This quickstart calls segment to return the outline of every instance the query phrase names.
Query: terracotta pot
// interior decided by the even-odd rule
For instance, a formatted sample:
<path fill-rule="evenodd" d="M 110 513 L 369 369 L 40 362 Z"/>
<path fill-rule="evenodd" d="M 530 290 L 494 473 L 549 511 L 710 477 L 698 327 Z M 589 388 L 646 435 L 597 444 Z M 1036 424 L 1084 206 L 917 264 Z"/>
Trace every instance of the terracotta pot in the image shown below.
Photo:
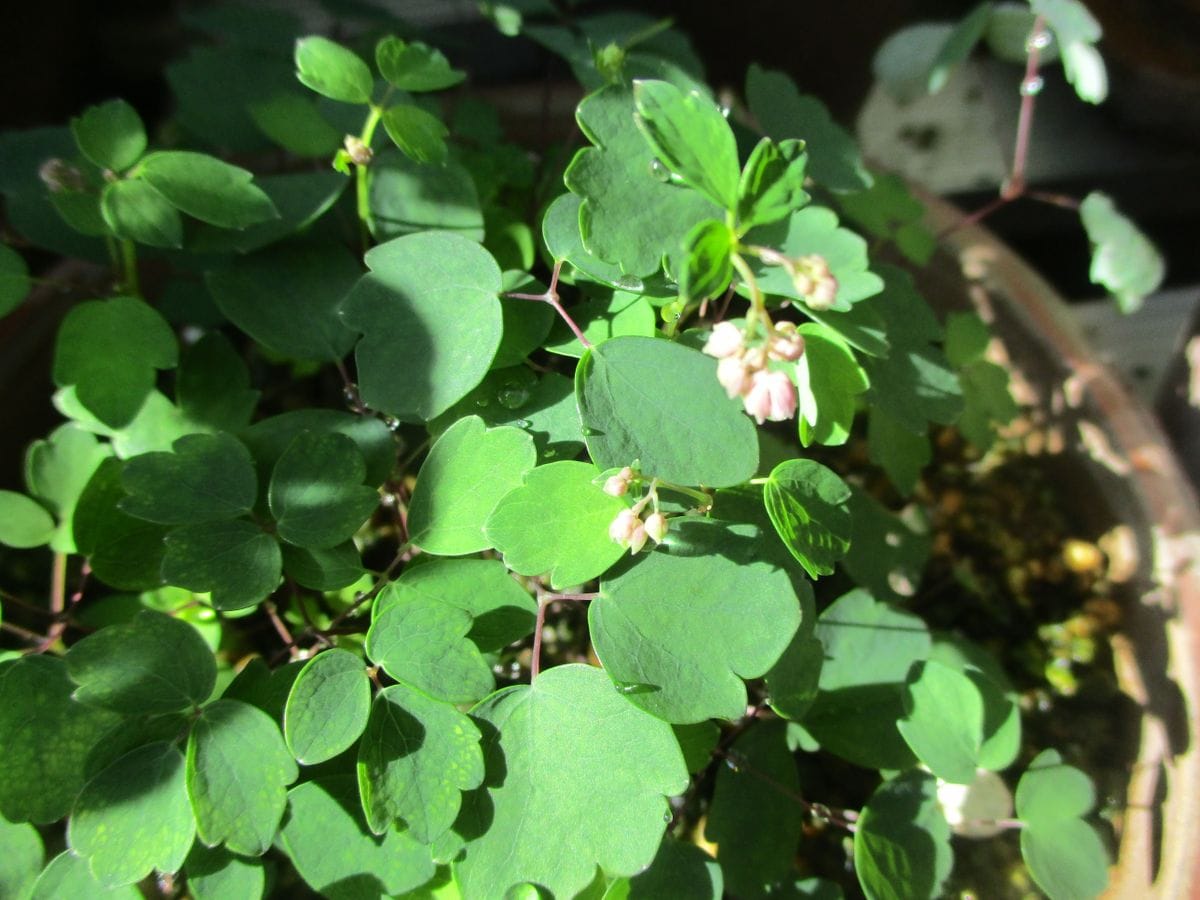
<path fill-rule="evenodd" d="M 1137 761 L 1130 778 L 1120 837 L 1119 861 L 1111 876 L 1109 897 L 1180 898 L 1200 895 L 1200 855 L 1195 852 L 1196 835 L 1200 833 L 1200 756 L 1197 706 L 1200 701 L 1200 570 L 1197 566 L 1200 526 L 1195 493 L 1157 420 L 1113 374 L 1096 360 L 1067 306 L 1051 287 L 984 227 L 972 226 L 950 232 L 942 244 L 949 266 L 932 266 L 921 277 L 927 298 L 955 296 L 975 307 L 992 325 L 1003 343 L 1019 383 L 1037 399 L 1050 434 L 1060 436 L 1069 461 L 1065 497 L 1096 523 L 1098 532 L 1119 524 L 1124 547 L 1119 563 L 1127 567 L 1123 583 L 1125 607 L 1122 630 L 1112 639 L 1119 686 L 1141 709 Z M 961 212 L 941 201 L 926 196 L 932 228 L 940 233 L 961 219 Z"/>

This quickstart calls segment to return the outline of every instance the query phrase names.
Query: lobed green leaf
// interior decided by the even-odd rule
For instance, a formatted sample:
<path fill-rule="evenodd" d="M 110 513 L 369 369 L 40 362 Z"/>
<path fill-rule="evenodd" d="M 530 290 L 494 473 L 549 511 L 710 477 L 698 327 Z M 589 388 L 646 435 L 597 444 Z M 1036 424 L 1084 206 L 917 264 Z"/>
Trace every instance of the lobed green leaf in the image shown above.
<path fill-rule="evenodd" d="M 268 497 L 271 513 L 276 518 L 277 534 L 283 540 L 307 549 L 327 549 L 349 540 L 377 506 L 380 498 L 375 488 L 363 484 L 367 474 L 365 462 L 354 441 L 342 434 L 305 431 L 296 437 L 275 464 L 269 487 Z"/>
<path fill-rule="evenodd" d="M 298 762 L 304 765 L 312 765 L 330 759 L 352 746 L 362 734 L 367 724 L 371 700 L 371 687 L 363 662 L 357 655 L 344 649 L 332 648 L 312 657 L 304 666 L 292 684 L 283 714 L 283 733 L 289 749 Z"/>
<path fill-rule="evenodd" d="M 442 90 L 458 84 L 466 78 L 465 73 L 452 68 L 442 52 L 421 42 L 407 42 L 395 36 L 386 36 L 378 42 L 375 49 L 376 64 L 383 78 L 400 91 L 419 92 Z"/>
<path fill-rule="evenodd" d="M 845 555 L 849 548 L 853 525 L 848 506 L 851 490 L 833 471 L 811 460 L 797 459 L 781 463 L 773 469 L 764 486 L 763 500 L 772 522 L 781 539 L 811 578 L 832 574 L 834 563 Z"/>
<path fill-rule="evenodd" d="M 950 842 L 950 830 L 937 800 L 935 778 L 927 773 L 914 770 L 884 782 L 872 795 L 861 812 L 854 838 L 854 863 L 859 882 L 869 900 L 891 900 L 902 897 L 931 898 L 938 897 L 953 865 L 953 852 Z"/>
<path fill-rule="evenodd" d="M 253 461 L 249 452 L 237 439 L 226 433 L 187 435 L 174 442 L 172 452 L 143 454 L 127 461 L 121 471 L 121 483 L 127 495 L 119 504 L 121 511 L 141 519 L 162 524 L 185 524 L 228 520 L 249 513 L 253 507 L 258 489 Z"/>

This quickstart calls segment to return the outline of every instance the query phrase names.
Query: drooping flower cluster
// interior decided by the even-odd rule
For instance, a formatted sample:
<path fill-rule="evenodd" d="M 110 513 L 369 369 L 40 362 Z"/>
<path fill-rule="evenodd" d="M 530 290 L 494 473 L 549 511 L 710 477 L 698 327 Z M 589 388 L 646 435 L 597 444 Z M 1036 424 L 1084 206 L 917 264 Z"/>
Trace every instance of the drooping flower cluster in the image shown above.
<path fill-rule="evenodd" d="M 658 544 L 662 542 L 669 528 L 667 518 L 657 510 L 657 493 L 653 482 L 646 495 L 632 507 L 621 510 L 608 528 L 610 538 L 634 554 L 640 552 L 649 539 Z M 607 478 L 603 490 L 614 497 L 624 496 L 633 482 L 639 477 L 630 466 L 626 466 L 619 473 Z M 654 503 L 655 510 L 643 520 L 640 515 L 648 503 Z"/>
<path fill-rule="evenodd" d="M 825 258 L 818 254 L 809 254 L 794 258 L 785 255 L 772 248 L 758 248 L 759 256 L 765 263 L 782 267 L 792 279 L 795 290 L 809 308 L 818 311 L 828 310 L 835 304 L 838 288 L 838 283 Z"/>
<path fill-rule="evenodd" d="M 770 327 L 770 334 L 766 341 L 754 347 L 746 347 L 744 333 L 732 322 L 717 323 L 703 349 L 705 353 L 718 359 L 718 380 L 731 398 L 741 396 L 746 412 L 762 425 L 765 421 L 785 421 L 795 414 L 797 401 L 795 388 L 786 371 L 768 368 L 769 360 L 794 362 L 804 353 L 804 341 L 793 323 L 783 322 Z"/>

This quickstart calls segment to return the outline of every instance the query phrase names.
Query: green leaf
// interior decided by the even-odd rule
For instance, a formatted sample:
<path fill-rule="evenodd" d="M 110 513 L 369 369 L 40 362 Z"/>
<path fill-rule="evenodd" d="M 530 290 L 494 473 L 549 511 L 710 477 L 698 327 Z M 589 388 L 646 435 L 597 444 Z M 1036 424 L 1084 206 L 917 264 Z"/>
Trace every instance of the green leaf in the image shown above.
<path fill-rule="evenodd" d="M 93 435 L 73 424 L 68 423 L 57 428 L 45 439 L 36 440 L 27 449 L 25 463 L 25 480 L 30 493 L 47 505 L 56 516 L 59 523 L 55 536 L 51 539 L 51 548 L 58 552 L 74 553 L 73 524 L 74 511 L 80 495 L 100 463 L 111 454 L 111 448 L 106 444 L 98 442 Z"/>
<path fill-rule="evenodd" d="M 174 743 L 187 732 L 191 722 L 185 713 L 177 712 L 158 715 L 142 715 L 126 716 L 110 729 L 89 753 L 84 766 L 84 777 L 89 780 L 95 777 L 132 751 L 157 743 Z M 144 609 L 137 598 L 128 597 L 134 602 L 130 611 L 133 616 Z M 114 605 L 121 598 L 108 598 L 109 603 Z"/>
<path fill-rule="evenodd" d="M 1080 770 L 1065 764 L 1056 750 L 1048 749 L 1039 754 L 1029 765 L 1018 784 L 1015 797 L 1017 817 L 1025 824 L 1021 831 L 1021 852 L 1035 881 L 1052 899 L 1097 897 L 1107 887 L 1108 854 L 1096 830 L 1082 819 L 1095 806 L 1095 789 L 1090 779 Z"/>
<path fill-rule="evenodd" d="M 712 760 L 712 754 L 716 747 L 721 734 L 720 728 L 714 721 L 707 721 L 685 725 L 673 725 L 672 729 L 679 744 L 689 771 L 694 774 L 704 771 Z"/>
<path fill-rule="evenodd" d="M 983 701 L 983 741 L 978 754 L 978 767 L 995 772 L 1002 771 L 1015 761 L 1021 749 L 1021 717 L 1017 694 L 997 661 L 987 651 L 964 638 L 940 634 L 935 641 L 929 659 L 950 667 L 966 676 L 973 684 Z"/>
<path fill-rule="evenodd" d="M 785 722 L 756 723 L 741 734 L 726 753 L 729 764 L 719 767 L 704 834 L 707 840 L 718 844 L 718 860 L 731 896 L 761 899 L 775 892 L 771 888 L 792 877 L 793 863 L 805 819 L 804 809 L 791 798 L 802 794 L 794 757 L 787 747 Z"/>
<path fill-rule="evenodd" d="M 632 878 L 615 881 L 603 895 L 603 900 L 656 900 L 667 897 L 686 897 L 695 900 L 722 900 L 724 881 L 720 865 L 698 846 L 675 839 L 668 834 L 664 838 L 650 867 Z"/>
<path fill-rule="evenodd" d="M 418 688 L 441 700 L 457 703 L 474 702 L 494 690 L 494 678 L 490 666 L 475 643 L 467 638 L 474 620 L 469 612 L 425 594 L 408 592 L 402 599 L 392 599 L 383 610 L 376 606 L 366 645 L 368 655 L 393 678 Z"/>
<path fill-rule="evenodd" d="M 1101 26 L 1084 4 L 1076 0 L 1030 0 L 1030 7 L 1036 15 L 1044 17 L 1058 43 L 1062 62 L 1067 79 L 1074 87 L 1080 99 L 1096 105 L 1106 99 L 1108 87 L 1107 75 L 1103 61 L 1094 45 L 1102 35 Z"/>
<path fill-rule="evenodd" d="M 208 848 L 198 842 L 193 845 L 184 865 L 188 889 L 196 900 L 262 900 L 266 887 L 266 874 L 261 861 L 240 857 L 221 848 Z"/>
<path fill-rule="evenodd" d="M 332 758 L 352 746 L 366 726 L 370 709 L 371 693 L 370 684 L 362 660 L 355 654 L 343 649 L 334 648 L 318 654 L 308 661 L 292 685 L 284 711 L 283 730 L 286 742 L 295 759 L 303 765 L 312 765 Z"/>
<path fill-rule="evenodd" d="M 710 200 L 726 210 L 733 210 L 737 205 L 739 168 L 737 150 L 733 133 L 720 110 L 710 99 L 695 93 L 686 94 L 668 81 L 634 81 L 633 90 L 637 125 L 661 162 L 677 176 L 681 182 L 705 194 Z"/>
<path fill-rule="evenodd" d="M 381 897 L 414 896 L 407 893 L 428 882 L 436 872 L 428 848 L 403 831 L 391 829 L 380 840 L 366 829 L 353 775 L 328 775 L 296 786 L 288 794 L 289 813 L 280 831 L 278 843 L 291 859 L 297 871 L 309 886 L 331 900 L 374 900 Z"/>
<path fill-rule="evenodd" d="M 88 107 L 82 115 L 71 120 L 71 130 L 76 142 L 84 156 L 98 167 L 120 173 L 132 166 L 144 154 L 147 144 L 147 137 L 141 118 L 133 107 L 123 100 L 116 99 L 97 105 Z"/>
<path fill-rule="evenodd" d="M 881 467 L 887 474 L 894 487 L 904 496 L 909 496 L 914 491 L 922 473 L 933 460 L 933 449 L 926 431 L 915 432 L 903 422 L 890 413 L 883 404 L 870 407 L 868 419 L 868 455 L 871 462 Z"/>
<path fill-rule="evenodd" d="M 447 409 L 478 384 L 489 369 L 500 342 L 503 317 L 497 295 L 501 287 L 500 269 L 487 251 L 462 236 L 430 232 L 400 237 L 370 249 L 364 258 L 371 272 L 361 278 L 342 305 L 343 322 L 364 335 L 355 349 L 362 399 L 367 405 L 407 421 L 425 422 Z M 395 378 L 395 359 L 406 359 L 406 378 Z"/>
<path fill-rule="evenodd" d="M 29 292 L 31 283 L 27 266 L 22 256 L 5 244 L 0 243 L 0 317 L 5 316 L 19 305 Z"/>
<path fill-rule="evenodd" d="M 618 468 L 638 460 L 644 473 L 678 484 L 720 487 L 741 483 L 754 475 L 759 460 L 755 425 L 741 412 L 741 404 L 728 397 L 716 378 L 716 361 L 693 349 L 654 338 L 618 337 L 585 352 L 576 371 L 576 395 L 588 450 L 599 469 Z"/>
<path fill-rule="evenodd" d="M 448 152 L 445 139 L 449 132 L 442 121 L 422 108 L 411 104 L 399 104 L 389 108 L 383 113 L 382 122 L 390 138 L 402 152 L 418 163 L 440 163 L 444 161 Z"/>
<path fill-rule="evenodd" d="M 216 679 L 216 664 L 212 653 L 196 629 L 186 622 L 158 612 L 144 610 L 129 622 L 104 628 L 84 638 L 72 646 L 66 657 L 68 673 L 78 687 L 73 696 L 80 702 L 128 715 L 154 715 L 187 710 L 202 704 L 211 695 Z"/>
<path fill-rule="evenodd" d="M 815 442 L 826 445 L 842 445 L 848 440 L 857 407 L 856 398 L 869 388 L 869 381 L 850 348 L 836 331 L 817 322 L 800 325 L 798 331 L 804 338 L 804 354 L 795 365 L 795 377 L 798 388 L 798 425 L 801 442 L 806 447 Z"/>
<path fill-rule="evenodd" d="M 4 752 L 0 757 L 0 815 L 11 822 L 51 823 L 66 815 L 84 783 L 84 764 L 90 751 L 119 717 L 111 712 L 77 703 L 71 696 L 75 686 L 68 677 L 66 664 L 59 658 L 43 655 L 30 655 L 0 663 L 0 734 L 6 735 Z"/>
<path fill-rule="evenodd" d="M 684 242 L 685 263 L 680 280 L 680 297 L 687 303 L 718 295 L 727 288 L 733 276 L 732 255 L 737 243 L 737 237 L 726 223 L 711 218 L 697 224 L 686 236 Z"/>
<path fill-rule="evenodd" d="M 229 266 L 207 273 L 206 283 L 218 308 L 236 326 L 273 352 L 296 359 L 329 361 L 340 360 L 354 347 L 355 335 L 342 322 L 338 314 L 339 305 L 361 274 L 360 266 L 354 257 L 338 244 L 304 244 L 285 244 L 234 260 Z"/>
<path fill-rule="evenodd" d="M 56 392 L 51 399 L 56 409 L 82 427 L 95 434 L 108 438 L 115 456 L 125 459 L 148 452 L 167 452 L 175 440 L 198 430 L 185 419 L 180 409 L 157 390 L 151 390 L 129 423 L 116 429 L 101 421 L 80 402 L 74 388 L 68 387 Z"/>
<path fill-rule="evenodd" d="M 227 254 L 231 252 L 248 253 L 303 231 L 331 209 L 348 185 L 348 179 L 334 171 L 301 171 L 260 177 L 257 183 L 275 206 L 280 216 L 247 227 L 239 231 L 230 231 L 215 226 L 199 224 L 190 233 L 189 248 L 196 252 Z"/>
<path fill-rule="evenodd" d="M 377 693 L 358 755 L 358 780 L 368 824 L 375 834 L 384 834 L 397 824 L 423 844 L 430 844 L 450 829 L 458 815 L 464 791 L 479 787 L 484 778 L 484 759 L 480 748 L 481 732 L 469 718 L 449 704 L 434 699 L 406 685 L 392 685 Z"/>
<path fill-rule="evenodd" d="M 115 900 L 142 900 L 143 896 L 136 886 L 130 885 L 113 888 L 107 887 L 94 878 L 86 861 L 68 850 L 61 853 L 50 862 L 34 884 L 29 900 L 63 900 L 69 898 Z"/>
<path fill-rule="evenodd" d="M 123 590 L 141 591 L 159 587 L 164 582 L 160 570 L 165 548 L 163 542 L 166 529 L 162 526 L 141 520 L 122 512 L 117 505 L 127 496 L 120 482 L 121 462 L 114 458 L 107 458 L 99 465 L 79 498 L 73 519 L 74 541 L 80 553 L 87 557 L 96 577 L 113 587 Z"/>
<path fill-rule="evenodd" d="M 711 718 L 738 719 L 748 703 L 744 679 L 761 677 L 778 661 L 802 621 L 802 607 L 811 604 L 811 595 L 805 586 L 803 602 L 787 572 L 762 559 L 755 547 L 760 535 L 754 527 L 683 519 L 665 540 L 666 549 L 643 555 L 601 582 L 600 597 L 592 602 L 589 612 L 589 627 L 597 656 L 629 702 L 667 721 L 684 724 Z"/>
<path fill-rule="evenodd" d="M 269 486 L 269 505 L 277 525 L 277 533 L 282 540 L 308 549 L 326 549 L 342 543 L 353 535 L 379 504 L 379 495 L 375 489 L 363 483 L 367 473 L 364 460 L 355 443 L 344 435 L 333 433 L 301 432 L 276 463 Z"/>
<path fill-rule="evenodd" d="M 855 232 L 839 226 L 836 214 L 824 207 L 808 206 L 779 221 L 753 229 L 744 238 L 745 243 L 771 247 L 787 256 L 795 258 L 814 254 L 823 257 L 837 282 L 836 301 L 832 309 L 839 312 L 848 311 L 855 303 L 879 293 L 885 287 L 882 279 L 868 268 L 867 243 Z M 804 297 L 798 293 L 791 277 L 782 266 L 766 265 L 761 259 L 751 258 L 749 262 L 762 291 L 769 294 L 799 300 L 803 305 Z M 746 294 L 748 288 L 740 284 L 739 290 Z"/>
<path fill-rule="evenodd" d="M 984 706 L 980 692 L 966 675 L 934 660 L 916 662 L 910 672 L 904 701 L 905 716 L 897 722 L 897 728 L 915 754 L 933 774 L 945 781 L 958 784 L 970 784 L 975 778 L 983 736 Z"/>
<path fill-rule="evenodd" d="M 387 36 L 378 42 L 375 49 L 376 64 L 383 78 L 393 86 L 403 91 L 414 92 L 436 91 L 454 86 L 465 80 L 465 73 L 453 69 L 440 51 L 420 42 L 407 42 L 395 36 Z"/>
<path fill-rule="evenodd" d="M 804 139 L 809 158 L 808 173 L 823 187 L 836 191 L 852 191 L 870 187 L 873 179 L 863 162 L 854 138 L 834 121 L 826 107 L 814 97 L 800 94 L 794 82 L 784 73 L 765 70 L 752 63 L 747 76 L 746 96 L 751 111 L 766 133 L 778 141 L 787 138 Z"/>
<path fill-rule="evenodd" d="M 820 674 L 824 659 L 824 646 L 812 633 L 812 629 L 803 627 L 797 631 L 792 640 L 779 659 L 765 675 L 769 704 L 778 715 L 800 722 L 818 694 Z"/>
<path fill-rule="evenodd" d="M 869 302 L 885 319 L 891 350 L 885 359 L 870 357 L 862 361 L 871 383 L 870 400 L 873 408 L 882 407 L 907 429 L 918 434 L 925 434 L 929 422 L 952 425 L 962 410 L 961 386 L 941 351 L 931 343 L 941 338 L 941 329 L 928 305 L 916 291 L 911 276 L 901 270 L 888 266 L 880 266 L 885 282 L 884 292 Z"/>
<path fill-rule="evenodd" d="M 422 164 L 397 151 L 388 150 L 381 153 L 373 160 L 369 169 L 370 228 L 379 241 L 430 230 L 454 232 L 472 241 L 481 242 L 485 239 L 485 222 L 479 192 L 470 172 L 458 161 L 450 159 L 436 166 Z"/>
<path fill-rule="evenodd" d="M 578 105 L 576 116 L 580 127 L 593 146 L 579 151 L 563 175 L 567 188 L 583 199 L 578 215 L 583 247 L 604 262 L 617 265 L 622 273 L 640 277 L 654 275 L 662 268 L 663 257 L 680 253 L 683 239 L 697 222 L 722 215 L 721 208 L 699 193 L 669 180 L 669 174 L 655 159 L 654 153 L 635 122 L 632 92 L 627 87 L 612 85 L 589 95 Z M 736 159 L 733 185 L 736 191 Z"/>
<path fill-rule="evenodd" d="M 56 526 L 53 518 L 42 505 L 24 494 L 0 489 L 0 544 L 16 548 L 29 548 L 38 547 L 48 543 L 55 534 Z"/>
<path fill-rule="evenodd" d="M 207 706 L 195 722 L 187 744 L 187 789 L 195 815 L 198 838 L 210 847 L 222 842 L 231 852 L 258 857 L 269 848 L 279 825 L 287 800 L 286 786 L 297 778 L 298 770 L 275 723 L 261 710 L 240 701 L 221 699 Z"/>
<path fill-rule="evenodd" d="M 14 824 L 0 817 L 0 844 L 6 851 L 0 858 L 0 895 L 18 900 L 28 900 L 34 883 L 42 869 L 44 857 L 43 841 L 37 830 L 30 823 Z"/>
<path fill-rule="evenodd" d="M 570 308 L 569 313 L 590 344 L 596 346 L 614 337 L 623 336 L 653 337 L 656 333 L 657 316 L 651 303 L 642 295 L 614 289 L 609 293 L 589 298 Z M 548 352 L 580 359 L 586 349 L 564 322 L 554 324 L 545 346 Z"/>
<path fill-rule="evenodd" d="M 845 555 L 850 545 L 852 522 L 847 503 L 850 497 L 850 488 L 832 471 L 810 459 L 796 459 L 779 464 L 770 474 L 764 487 L 764 504 L 779 536 L 811 578 L 832 574 L 834 563 Z"/>
<path fill-rule="evenodd" d="M 464 896 L 502 893 L 512 886 L 526 882 L 536 884 L 558 896 L 571 897 L 591 883 L 598 864 L 609 876 L 633 876 L 651 863 L 660 843 L 668 808 L 665 797 L 680 794 L 689 782 L 685 765 L 669 726 L 636 708 L 615 691 L 603 671 L 582 665 L 565 665 L 542 672 L 531 686 L 512 686 L 493 695 L 473 710 L 473 716 L 487 735 L 484 746 L 487 775 L 484 788 L 466 796 L 459 828 L 470 830 L 464 857 L 454 863 L 455 879 Z"/>
<path fill-rule="evenodd" d="M 507 427 L 487 429 L 479 417 L 470 416 L 460 420 L 438 438 L 421 467 L 410 503 L 408 524 L 412 543 L 429 553 L 453 556 L 476 552 L 492 546 L 484 531 L 487 519 L 505 494 L 521 485 L 523 476 L 535 465 L 536 455 L 532 437 L 519 429 Z"/>
<path fill-rule="evenodd" d="M 211 603 L 216 609 L 231 610 L 256 605 L 277 589 L 281 572 L 281 557 L 279 545 L 273 536 L 265 532 L 257 524 L 243 519 L 177 527 L 168 534 L 161 569 L 163 579 L 168 583 L 197 592 L 211 592 Z"/>
<path fill-rule="evenodd" d="M 827 750 L 856 764 L 871 768 L 903 769 L 914 763 L 914 756 L 896 729 L 896 722 L 903 714 L 903 689 L 911 663 L 929 656 L 931 641 L 926 625 L 918 617 L 873 600 L 868 593 L 857 589 L 842 596 L 821 614 L 815 631 L 825 648 L 818 697 L 804 716 L 803 728 Z"/>
<path fill-rule="evenodd" d="M 969 442 L 982 451 L 989 450 L 997 438 L 997 427 L 1009 424 L 1020 414 L 1020 408 L 1010 392 L 1009 372 L 1004 367 L 986 360 L 980 360 L 959 371 L 959 378 L 963 393 L 964 410 L 957 424 L 958 429 Z"/>
<path fill-rule="evenodd" d="M 140 180 L 121 180 L 106 185 L 101 196 L 100 211 L 107 226 L 116 237 L 153 247 L 180 248 L 183 241 L 183 224 L 178 211 L 165 197 L 148 182 Z"/>
<path fill-rule="evenodd" d="M 253 173 L 205 154 L 188 151 L 158 151 L 148 155 L 138 165 L 137 176 L 149 183 L 179 210 L 201 221 L 224 228 L 239 229 L 279 217 L 279 213 L 270 198 L 252 182 Z"/>
<path fill-rule="evenodd" d="M 431 600 L 465 612 L 474 620 L 468 635 L 483 653 L 494 652 L 530 634 L 535 621 L 536 604 L 527 591 L 511 577 L 504 566 L 496 560 L 464 559 L 438 559 L 408 570 L 380 593 L 373 608 L 373 615 L 378 620 L 390 607 L 420 599 Z M 425 686 L 417 685 L 428 693 L 435 693 Z"/>
<path fill-rule="evenodd" d="M 175 387 L 177 403 L 187 420 L 197 426 L 208 429 L 234 431 L 248 426 L 260 393 L 251 389 L 249 372 L 238 353 L 222 333 L 214 331 L 206 334 L 197 342 L 185 347 L 182 352 Z"/>
<path fill-rule="evenodd" d="M 872 187 L 866 190 L 838 195 L 837 199 L 844 215 L 858 224 L 872 235 L 893 241 L 901 253 L 918 266 L 926 265 L 936 247 L 935 235 L 923 224 L 925 206 L 912 192 L 908 183 L 897 174 L 876 174 Z"/>
<path fill-rule="evenodd" d="M 1102 286 L 1114 295 L 1122 312 L 1129 313 L 1138 310 L 1146 297 L 1159 289 L 1165 276 L 1165 264 L 1156 247 L 1130 220 L 1120 213 L 1107 195 L 1094 191 L 1086 197 L 1080 207 L 1080 217 L 1092 246 L 1090 277 L 1092 282 Z"/>
<path fill-rule="evenodd" d="M 311 96 L 298 91 L 288 90 L 247 104 L 247 111 L 257 127 L 271 140 L 287 151 L 303 157 L 321 157 L 333 154 L 340 147 L 342 135 L 319 111 Z"/>
<path fill-rule="evenodd" d="M 302 548 L 287 544 L 281 546 L 283 567 L 285 573 L 299 584 L 317 591 L 335 591 L 353 584 L 363 576 L 364 571 L 358 549 L 351 540 L 334 547 L 317 550 Z"/>
<path fill-rule="evenodd" d="M 346 103 L 365 104 L 370 102 L 375 81 L 367 64 L 354 52 L 334 42 L 319 36 L 310 36 L 296 41 L 294 52 L 294 61 L 297 79 L 306 86 L 325 97 Z"/>
<path fill-rule="evenodd" d="M 526 473 L 523 485 L 506 494 L 491 514 L 485 527 L 486 538 L 502 554 L 509 569 L 528 576 L 547 575 L 554 591 L 584 583 L 604 572 L 623 555 L 624 550 L 609 537 L 607 528 L 626 504 L 618 498 L 607 495 L 595 481 L 600 471 L 588 462 L 562 461 L 535 468 Z M 530 528 L 531 521 L 538 523 L 536 530 Z"/>
<path fill-rule="evenodd" d="M 61 387 L 73 386 L 77 398 L 86 409 L 107 425 L 120 429 L 131 422 L 154 387 L 156 370 L 173 368 L 177 363 L 177 342 L 169 325 L 154 309 L 141 300 L 127 297 L 89 301 L 76 305 L 64 320 L 58 331 L 53 368 L 54 383 Z"/>
<path fill-rule="evenodd" d="M 73 851 L 88 861 L 90 869 L 100 883 L 111 887 L 139 882 L 153 871 L 176 872 L 181 867 L 195 837 L 195 825 L 185 785 L 185 766 L 182 754 L 171 743 L 155 742 L 127 753 L 87 783 L 73 807 L 66 838 Z"/>
<path fill-rule="evenodd" d="M 268 484 L 275 465 L 302 432 L 338 433 L 350 438 L 356 444 L 366 463 L 366 484 L 379 485 L 386 481 L 395 466 L 397 449 L 395 437 L 385 424 L 377 418 L 360 416 L 343 411 L 330 409 L 308 408 L 281 414 L 259 421 L 237 436 L 250 449 L 258 464 L 259 484 Z"/>
<path fill-rule="evenodd" d="M 854 839 L 854 862 L 859 881 L 869 900 L 938 897 L 953 865 L 953 852 L 950 842 L 950 830 L 937 800 L 935 778 L 927 773 L 912 770 L 885 782 L 874 792 L 861 813 Z"/>
<path fill-rule="evenodd" d="M 848 504 L 853 524 L 850 550 L 840 564 L 854 582 L 875 597 L 889 602 L 900 603 L 913 595 L 920 583 L 931 544 L 930 535 L 919 532 L 864 491 L 854 489 Z"/>
<path fill-rule="evenodd" d="M 232 519 L 250 512 L 257 496 L 257 482 L 252 458 L 247 449 L 230 434 L 190 434 L 175 441 L 172 452 L 143 454 L 126 462 L 121 472 L 121 483 L 128 495 L 119 504 L 121 510 L 136 517 L 161 524 L 199 523 Z"/>
<path fill-rule="evenodd" d="M 739 229 L 744 232 L 758 225 L 765 225 L 783 218 L 807 203 L 810 199 L 803 186 L 808 159 L 803 141 L 790 139 L 777 143 L 764 136 L 755 147 L 742 171 L 738 191 L 737 217 Z"/>
<path fill-rule="evenodd" d="M 644 294 L 657 297 L 674 297 L 678 292 L 661 271 L 647 278 L 622 273 L 620 266 L 600 259 L 585 248 L 580 229 L 582 199 L 575 194 L 565 193 L 556 198 L 547 209 L 542 221 L 542 236 L 548 252 L 556 260 L 566 260 L 576 271 L 576 279 L 580 275 L 589 280 L 638 295 Z"/>

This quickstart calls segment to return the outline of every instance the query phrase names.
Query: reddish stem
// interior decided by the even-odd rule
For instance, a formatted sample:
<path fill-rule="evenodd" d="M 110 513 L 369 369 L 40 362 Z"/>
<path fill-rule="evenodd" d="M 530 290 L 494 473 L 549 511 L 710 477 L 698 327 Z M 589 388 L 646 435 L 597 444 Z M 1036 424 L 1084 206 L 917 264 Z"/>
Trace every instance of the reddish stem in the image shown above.
<path fill-rule="evenodd" d="M 544 302 L 550 305 L 563 320 L 584 348 L 591 348 L 592 345 L 575 322 L 562 306 L 557 291 L 558 282 L 563 261 L 557 260 L 553 269 L 550 285 L 544 294 L 532 294 L 516 292 L 506 292 L 501 296 L 512 299 L 521 299 L 539 302 Z"/>
<path fill-rule="evenodd" d="M 554 593 L 539 591 L 537 598 L 538 606 L 530 665 L 531 683 L 535 680 L 540 670 L 540 660 L 542 640 L 542 634 L 545 623 L 545 612 L 550 603 L 561 600 L 587 602 L 595 599 L 600 595 L 594 592 L 588 593 Z"/>

